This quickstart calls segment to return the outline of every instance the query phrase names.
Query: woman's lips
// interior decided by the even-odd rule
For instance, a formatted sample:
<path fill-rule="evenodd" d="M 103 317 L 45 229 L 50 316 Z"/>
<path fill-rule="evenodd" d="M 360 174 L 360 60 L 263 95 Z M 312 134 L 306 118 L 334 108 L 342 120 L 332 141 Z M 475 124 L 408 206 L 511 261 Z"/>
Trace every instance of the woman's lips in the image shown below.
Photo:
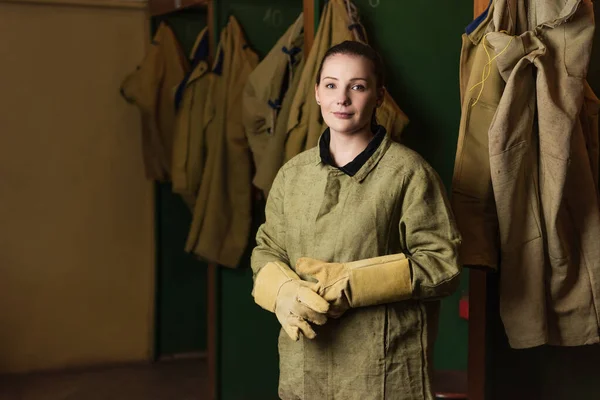
<path fill-rule="evenodd" d="M 333 114 L 336 118 L 341 119 L 349 119 L 351 118 L 353 114 L 351 113 L 338 112 L 334 112 Z"/>

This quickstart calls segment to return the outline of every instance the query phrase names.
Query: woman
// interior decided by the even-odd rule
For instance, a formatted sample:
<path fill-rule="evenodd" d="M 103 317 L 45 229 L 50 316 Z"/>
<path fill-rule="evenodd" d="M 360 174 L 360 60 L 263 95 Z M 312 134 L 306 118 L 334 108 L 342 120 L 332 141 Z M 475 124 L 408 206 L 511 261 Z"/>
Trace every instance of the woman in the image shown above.
<path fill-rule="evenodd" d="M 279 394 L 282 399 L 433 399 L 431 387 L 431 363 L 439 306 L 439 298 L 451 294 L 458 284 L 460 271 L 456 256 L 460 240 L 439 176 L 417 153 L 390 140 L 383 127 L 376 125 L 375 112 L 383 100 L 384 88 L 383 65 L 377 53 L 365 44 L 347 41 L 333 47 L 325 54 L 317 77 L 315 95 L 328 129 L 322 134 L 318 146 L 295 157 L 281 168 L 273 184 L 266 206 L 266 221 L 257 232 L 257 245 L 252 254 L 254 277 L 253 297 L 260 306 L 275 313 L 283 328 L 279 337 L 280 373 Z"/>

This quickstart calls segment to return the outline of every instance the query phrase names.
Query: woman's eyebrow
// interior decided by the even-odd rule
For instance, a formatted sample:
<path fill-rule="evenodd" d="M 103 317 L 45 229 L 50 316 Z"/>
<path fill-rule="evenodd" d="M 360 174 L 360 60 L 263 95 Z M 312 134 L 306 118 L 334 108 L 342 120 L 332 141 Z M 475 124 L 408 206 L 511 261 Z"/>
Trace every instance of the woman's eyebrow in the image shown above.
<path fill-rule="evenodd" d="M 358 80 L 369 81 L 365 78 L 357 77 L 356 78 L 352 78 L 348 81 L 354 81 Z M 322 79 L 325 79 L 338 80 L 338 79 L 334 77 L 327 76 Z"/>

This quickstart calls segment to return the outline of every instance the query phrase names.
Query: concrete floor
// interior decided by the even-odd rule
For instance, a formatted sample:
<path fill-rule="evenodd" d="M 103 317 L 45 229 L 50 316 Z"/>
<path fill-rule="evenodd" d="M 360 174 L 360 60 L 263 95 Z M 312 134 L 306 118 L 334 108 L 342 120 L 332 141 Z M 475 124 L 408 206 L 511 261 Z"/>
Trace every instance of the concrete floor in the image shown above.
<path fill-rule="evenodd" d="M 0 400 L 200 400 L 205 398 L 207 383 L 207 369 L 205 360 L 179 360 L 158 363 L 149 365 L 127 366 L 97 369 L 78 372 L 56 372 L 0 376 Z"/>

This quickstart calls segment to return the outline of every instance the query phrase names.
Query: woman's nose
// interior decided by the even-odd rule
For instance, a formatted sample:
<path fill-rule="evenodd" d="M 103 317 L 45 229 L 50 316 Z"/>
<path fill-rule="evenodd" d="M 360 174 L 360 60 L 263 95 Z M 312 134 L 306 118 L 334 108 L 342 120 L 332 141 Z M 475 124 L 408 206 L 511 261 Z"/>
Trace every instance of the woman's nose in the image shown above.
<path fill-rule="evenodd" d="M 350 104 L 350 99 L 346 92 L 344 91 L 339 94 L 336 104 L 346 106 Z"/>

